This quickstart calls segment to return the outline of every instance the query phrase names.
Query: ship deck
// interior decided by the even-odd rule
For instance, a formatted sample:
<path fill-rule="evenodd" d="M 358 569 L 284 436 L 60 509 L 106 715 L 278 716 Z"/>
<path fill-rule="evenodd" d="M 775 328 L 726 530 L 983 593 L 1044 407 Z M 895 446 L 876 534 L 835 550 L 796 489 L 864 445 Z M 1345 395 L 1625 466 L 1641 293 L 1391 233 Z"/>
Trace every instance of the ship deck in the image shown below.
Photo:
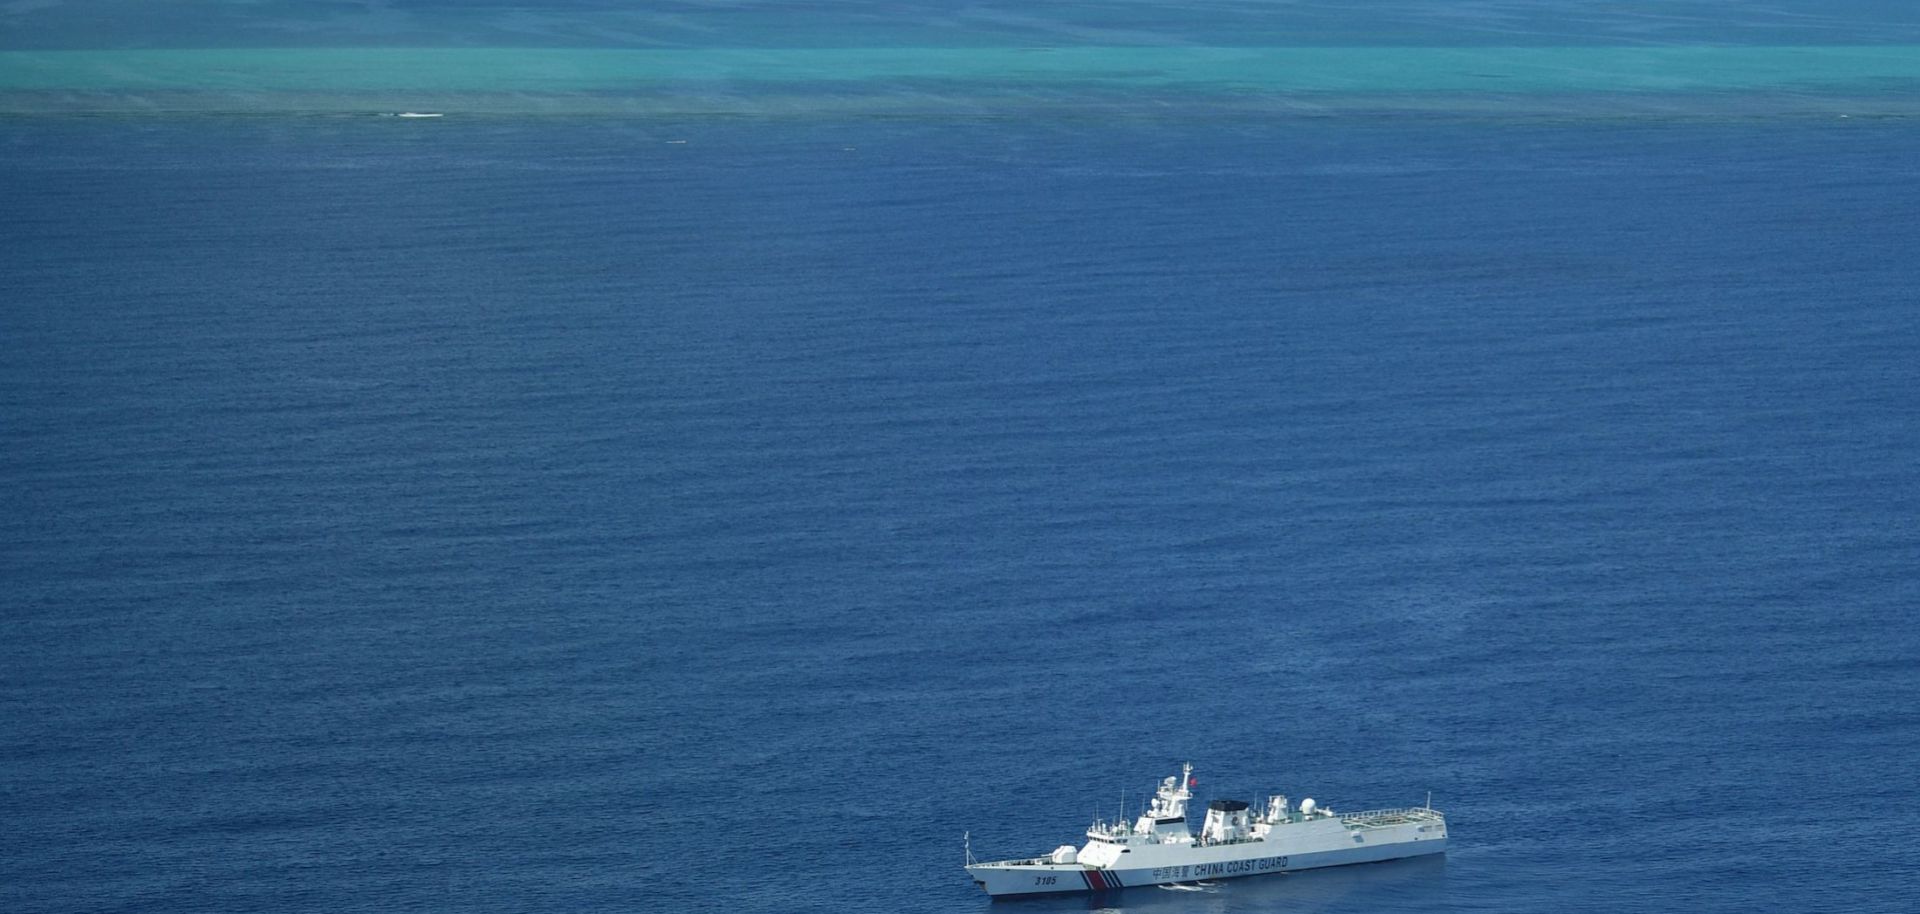
<path fill-rule="evenodd" d="M 1444 822 L 1444 816 L 1438 811 L 1423 807 L 1372 810 L 1349 814 L 1341 814 L 1339 817 L 1343 824 L 1349 827 L 1364 828 L 1380 828 L 1413 823 L 1427 823 Z"/>

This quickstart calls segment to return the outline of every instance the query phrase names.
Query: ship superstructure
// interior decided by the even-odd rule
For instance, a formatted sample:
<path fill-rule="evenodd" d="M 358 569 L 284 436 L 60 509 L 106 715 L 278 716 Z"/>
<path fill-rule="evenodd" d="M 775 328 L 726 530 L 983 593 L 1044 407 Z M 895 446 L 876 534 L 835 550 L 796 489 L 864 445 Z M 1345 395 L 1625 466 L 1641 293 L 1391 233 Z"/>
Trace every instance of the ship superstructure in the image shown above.
<path fill-rule="evenodd" d="M 1190 763 L 1178 777 L 1164 778 L 1146 809 L 1133 821 L 1095 822 L 1087 831 L 1084 846 L 1063 845 L 1044 857 L 981 863 L 973 859 L 969 843 L 966 870 L 976 883 L 993 896 L 1113 890 L 1129 886 L 1190 882 L 1384 860 L 1445 852 L 1447 832 L 1444 814 L 1427 806 L 1338 814 L 1308 798 L 1293 805 L 1285 795 L 1270 796 L 1258 811 L 1244 801 L 1219 799 L 1209 803 L 1198 834 L 1189 829 L 1186 810 L 1195 784 Z"/>

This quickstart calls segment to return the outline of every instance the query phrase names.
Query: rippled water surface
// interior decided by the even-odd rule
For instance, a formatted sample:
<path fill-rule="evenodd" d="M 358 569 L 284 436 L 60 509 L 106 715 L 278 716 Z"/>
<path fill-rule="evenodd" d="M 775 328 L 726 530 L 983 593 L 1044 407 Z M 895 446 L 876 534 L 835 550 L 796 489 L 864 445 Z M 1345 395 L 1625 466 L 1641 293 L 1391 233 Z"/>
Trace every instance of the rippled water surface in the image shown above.
<path fill-rule="evenodd" d="M 1433 801 L 1452 821 L 1446 858 L 1011 905 L 1027 911 L 1905 911 L 1916 827 L 1904 774 L 1918 761 L 1919 365 L 1920 166 L 1899 80 L 1808 87 L 1767 67 L 1788 57 L 1903 67 L 1915 38 L 1896 10 L 1780 4 L 1707 26 L 1700 6 L 1507 3 L 1333 7 L 1070 5 L 1042 16 L 988 5 L 945 14 L 763 6 L 204 5 L 195 24 L 140 19 L 143 5 L 14 3 L 0 8 L 0 277 L 0 908 L 9 911 L 424 911 L 957 912 L 991 907 L 960 870 L 963 831 L 983 857 L 1046 852 L 1191 759 L 1205 800 L 1284 792 L 1345 810 Z M 423 43 L 446 118 L 391 118 L 420 87 L 384 82 Z M 1525 69 L 1528 91 L 1417 84 L 1466 61 Z M 1657 88 L 1579 86 L 1570 60 L 1613 61 Z M 1165 76 L 1251 66 L 1275 83 L 1227 86 Z M 595 53 L 642 89 L 585 85 Z M 675 59 L 719 74 L 692 88 L 671 83 Z M 1026 44 L 1057 61 L 1001 74 Z M 763 86 L 771 63 L 817 69 Z M 1383 82 L 1312 89 L 1343 72 Z"/>
<path fill-rule="evenodd" d="M 1292 111 L 1495 109 L 1509 113 L 1706 115 L 1749 112 L 1911 116 L 1920 82 L 1920 17 L 1879 4 L 1781 3 L 1730 12 L 1720 3 L 1627 3 L 1598 8 L 1555 0 L 1374 3 L 1068 3 L 1035 10 L 1030 4 L 762 3 L 461 2 L 325 3 L 144 2 L 33 0 L 0 6 L 0 113 L 361 112 L 424 107 L 463 113 L 792 115 L 819 112 L 956 116 L 1043 112 L 1056 118 L 1090 106 L 1135 114 L 1223 108 Z"/>

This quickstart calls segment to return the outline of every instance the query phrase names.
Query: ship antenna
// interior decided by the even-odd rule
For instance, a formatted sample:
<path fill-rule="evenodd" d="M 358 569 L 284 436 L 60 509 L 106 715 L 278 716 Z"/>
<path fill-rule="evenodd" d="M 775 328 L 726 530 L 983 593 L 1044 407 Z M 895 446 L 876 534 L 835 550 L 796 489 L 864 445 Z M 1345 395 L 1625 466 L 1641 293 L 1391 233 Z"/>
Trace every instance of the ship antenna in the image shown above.
<path fill-rule="evenodd" d="M 975 858 L 971 851 L 970 836 L 970 830 L 963 833 L 963 843 L 965 851 L 965 864 L 971 867 L 975 862 Z"/>
<path fill-rule="evenodd" d="M 1431 811 L 1431 789 L 1427 793 L 1427 798 L 1425 808 L 1429 811 Z"/>

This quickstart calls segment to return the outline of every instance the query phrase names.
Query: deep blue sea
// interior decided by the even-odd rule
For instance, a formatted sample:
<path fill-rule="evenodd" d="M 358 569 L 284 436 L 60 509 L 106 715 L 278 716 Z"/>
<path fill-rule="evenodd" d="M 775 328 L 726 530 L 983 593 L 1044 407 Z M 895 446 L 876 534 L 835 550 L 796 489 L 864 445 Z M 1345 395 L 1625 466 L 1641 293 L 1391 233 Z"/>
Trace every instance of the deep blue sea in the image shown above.
<path fill-rule="evenodd" d="M 0 532 L 7 608 L 0 650 L 0 908 L 10 911 L 484 911 L 951 912 L 989 906 L 960 870 L 963 831 L 986 857 L 1050 850 L 1192 759 L 1204 798 L 1281 791 L 1345 808 L 1435 802 L 1454 823 L 1448 857 L 1222 884 L 1204 896 L 1150 889 L 1021 905 L 1031 911 L 1903 911 L 1911 905 L 1920 551 L 1920 331 L 1914 318 L 1920 175 L 1908 122 L 1510 125 L 1461 119 L 1059 124 L 871 121 L 37 119 L 0 125 L 6 303 L 0 311 Z"/>
<path fill-rule="evenodd" d="M 271 94 L 235 112 L 110 111 L 0 115 L 0 911 L 867 914 L 1103 911 L 1171 913 L 1912 912 L 1920 821 L 1920 155 L 1920 119 L 1836 112 L 1832 99 L 1705 93 L 1676 109 L 1561 99 L 1391 106 L 1181 106 L 1054 85 L 1043 112 L 950 94 L 915 116 L 794 95 L 755 116 L 454 114 L 438 119 L 276 113 Z M 1041 854 L 1128 808 L 1189 760 L 1203 800 L 1284 793 L 1346 810 L 1425 802 L 1450 816 L 1447 856 L 1117 895 L 992 904 L 961 871 L 964 833 L 983 859 Z M 1331 6 L 1302 7 L 1325 41 L 1550 42 L 1582 21 L 1562 5 L 1431 6 L 1377 29 Z M 983 5 L 937 39 L 1155 35 L 1170 45 L 1239 21 L 1080 4 L 1039 21 Z M 4 8 L 1 48 L 247 45 L 242 17 L 194 41 L 123 16 L 92 46 L 84 5 L 22 2 Z M 485 35 L 621 42 L 616 4 L 553 21 L 488 7 Z M 1861 40 L 1864 1 L 1809 25 L 1790 2 L 1747 15 L 1748 37 Z M 1599 31 L 1611 42 L 1718 34 L 1640 3 Z M 372 3 L 287 35 L 338 46 L 400 8 Z M 732 6 L 653 10 L 683 46 Z M 1893 40 L 1912 40 L 1905 12 L 1881 11 Z M 1877 97 L 1890 112 L 1915 98 L 1897 85 Z"/>

